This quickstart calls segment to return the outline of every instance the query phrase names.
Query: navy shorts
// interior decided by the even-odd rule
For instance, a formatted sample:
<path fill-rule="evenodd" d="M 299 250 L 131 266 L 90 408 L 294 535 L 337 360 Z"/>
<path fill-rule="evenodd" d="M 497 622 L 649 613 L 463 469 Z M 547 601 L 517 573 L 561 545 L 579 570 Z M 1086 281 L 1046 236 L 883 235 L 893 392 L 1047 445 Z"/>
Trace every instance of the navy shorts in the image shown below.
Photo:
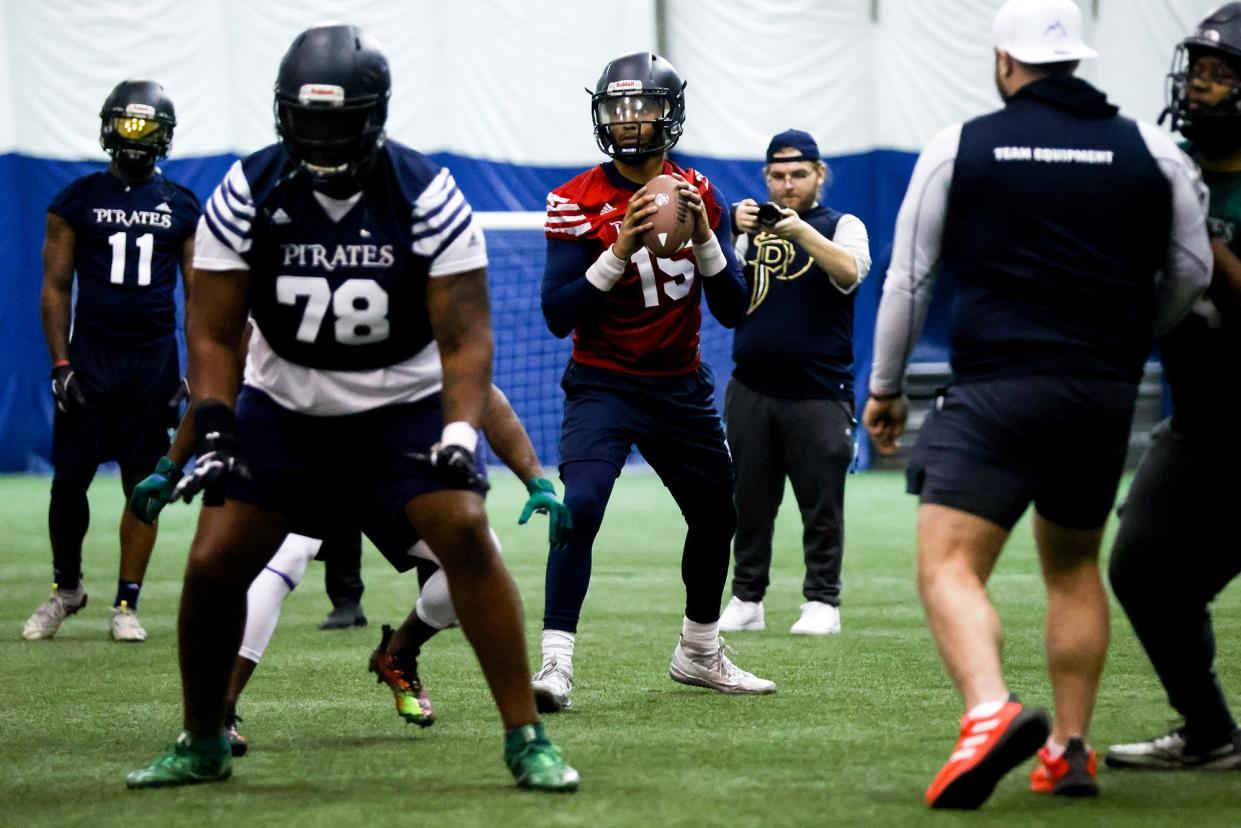
<path fill-rule="evenodd" d="M 240 393 L 235 406 L 243 460 L 249 477 L 233 476 L 228 483 L 227 497 L 285 515 L 298 533 L 320 538 L 347 525 L 361 528 L 373 521 L 372 515 L 392 516 L 403 513 L 406 502 L 417 496 L 450 488 L 431 475 L 425 467 L 407 458 L 410 453 L 426 454 L 442 434 L 441 396 L 436 394 L 414 403 L 392 405 L 357 414 L 332 417 L 311 416 L 285 409 L 262 392 L 247 386 Z"/>
<path fill-rule="evenodd" d="M 951 507 L 981 517 L 1010 531 L 1031 502 L 1043 518 L 1073 529 L 1094 529 L 1103 526 L 1111 509 L 1124 464 L 1137 390 L 1136 384 L 1122 381 L 1034 376 L 955 384 L 940 398 L 922 426 L 907 471 L 907 491 L 920 495 L 921 502 Z"/>
<path fill-rule="evenodd" d="M 566 398 L 560 449 L 560 467 L 572 462 L 586 460 L 607 461 L 620 470 L 634 445 L 670 489 L 683 485 L 707 486 L 732 485 L 733 467 L 719 415 L 713 401 L 714 383 L 712 372 L 704 362 L 695 372 L 667 377 L 652 377 L 623 374 L 570 361 L 561 382 Z"/>
<path fill-rule="evenodd" d="M 101 463 L 116 459 L 125 475 L 148 475 L 169 448 L 169 430 L 177 425 L 180 413 L 178 394 L 181 378 L 176 340 L 171 338 L 151 346 L 121 350 L 100 349 L 78 337 L 70 343 L 70 358 L 75 371 L 75 378 L 85 398 L 85 405 L 68 414 L 56 410 L 53 426 L 52 463 L 58 475 L 93 474 Z"/>

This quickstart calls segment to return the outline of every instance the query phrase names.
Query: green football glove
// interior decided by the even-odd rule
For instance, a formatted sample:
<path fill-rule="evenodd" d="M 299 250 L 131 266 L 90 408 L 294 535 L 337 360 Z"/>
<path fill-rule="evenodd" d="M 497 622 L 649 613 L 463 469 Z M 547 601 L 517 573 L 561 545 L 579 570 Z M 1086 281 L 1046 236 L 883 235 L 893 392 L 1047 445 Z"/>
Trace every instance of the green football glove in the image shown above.
<path fill-rule="evenodd" d="M 174 490 L 182 475 L 180 468 L 167 457 L 161 457 L 154 472 L 135 486 L 128 503 L 129 510 L 143 523 L 153 524 L 164 507 L 175 499 Z"/>
<path fill-rule="evenodd" d="M 525 484 L 530 495 L 519 518 L 519 525 L 525 525 L 535 512 L 547 514 L 549 519 L 549 541 L 552 546 L 559 546 L 567 540 L 568 533 L 572 530 L 572 520 L 568 507 L 556 497 L 554 484 L 544 478 L 534 478 Z"/>

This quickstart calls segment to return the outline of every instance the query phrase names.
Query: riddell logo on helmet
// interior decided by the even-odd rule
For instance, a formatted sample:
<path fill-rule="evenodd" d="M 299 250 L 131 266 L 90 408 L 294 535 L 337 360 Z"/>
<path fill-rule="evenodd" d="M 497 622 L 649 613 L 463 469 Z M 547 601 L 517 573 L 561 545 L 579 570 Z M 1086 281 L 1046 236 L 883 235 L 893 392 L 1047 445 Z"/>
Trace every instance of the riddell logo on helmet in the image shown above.
<path fill-rule="evenodd" d="M 298 94 L 299 103 L 305 104 L 318 103 L 341 104 L 345 101 L 345 93 L 343 87 L 337 85 L 321 84 L 305 84 L 300 87 Z"/>
<path fill-rule="evenodd" d="M 156 115 L 156 109 L 152 105 L 137 103 L 126 104 L 125 111 L 126 116 L 151 119 Z"/>
<path fill-rule="evenodd" d="M 606 90 L 608 94 L 635 91 L 640 91 L 644 88 L 641 80 L 621 80 L 609 83 Z"/>

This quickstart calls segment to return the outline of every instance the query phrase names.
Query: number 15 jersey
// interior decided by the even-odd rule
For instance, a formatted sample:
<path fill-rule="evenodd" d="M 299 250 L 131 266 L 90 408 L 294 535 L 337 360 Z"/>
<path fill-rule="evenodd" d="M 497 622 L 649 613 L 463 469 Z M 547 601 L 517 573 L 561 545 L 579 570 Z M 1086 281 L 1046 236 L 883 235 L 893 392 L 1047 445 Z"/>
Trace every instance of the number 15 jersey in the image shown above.
<path fill-rule="evenodd" d="M 667 259 L 656 259 L 643 247 L 628 261 L 624 274 L 605 298 L 600 313 L 578 323 L 574 330 L 572 359 L 580 363 L 626 373 L 657 376 L 687 373 L 698 368 L 702 289 L 692 246 L 688 244 Z M 548 194 L 545 236 L 549 240 L 588 245 L 591 261 L 616 242 L 629 200 L 640 185 L 626 179 L 609 162 L 586 171 Z M 663 174 L 677 173 L 700 190 L 712 230 L 718 228 L 723 212 L 713 188 L 701 173 L 664 161 Z"/>
<path fill-rule="evenodd" d="M 326 416 L 356 413 L 391 404 L 415 401 L 441 390 L 442 372 L 424 298 L 428 279 L 447 277 L 486 266 L 485 240 L 449 171 L 408 147 L 388 141 L 357 195 L 337 200 L 314 191 L 310 177 L 299 171 L 279 145 L 270 146 L 236 163 L 208 202 L 196 241 L 195 266 L 206 271 L 247 270 L 251 273 L 250 308 L 254 325 L 244 380 L 290 410 Z"/>

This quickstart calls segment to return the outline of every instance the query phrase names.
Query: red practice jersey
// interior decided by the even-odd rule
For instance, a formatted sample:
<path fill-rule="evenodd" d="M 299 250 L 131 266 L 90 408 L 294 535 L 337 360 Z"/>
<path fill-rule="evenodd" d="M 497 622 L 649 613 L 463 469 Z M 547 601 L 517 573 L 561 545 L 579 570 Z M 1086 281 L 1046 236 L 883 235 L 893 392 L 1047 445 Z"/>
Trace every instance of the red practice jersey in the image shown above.
<path fill-rule="evenodd" d="M 670 258 L 655 259 L 643 246 L 631 258 L 622 277 L 605 297 L 600 313 L 579 323 L 574 331 L 572 359 L 580 363 L 626 373 L 645 375 L 676 375 L 697 369 L 699 362 L 700 310 L 701 284 L 692 245 L 688 243 Z M 638 185 L 623 178 L 612 164 L 594 166 L 548 194 L 546 238 L 589 246 L 592 260 L 616 242 L 627 205 Z M 723 210 L 705 176 L 691 169 L 683 169 L 665 159 L 663 174 L 677 173 L 698 188 L 705 205 L 711 228 L 718 228 Z"/>

